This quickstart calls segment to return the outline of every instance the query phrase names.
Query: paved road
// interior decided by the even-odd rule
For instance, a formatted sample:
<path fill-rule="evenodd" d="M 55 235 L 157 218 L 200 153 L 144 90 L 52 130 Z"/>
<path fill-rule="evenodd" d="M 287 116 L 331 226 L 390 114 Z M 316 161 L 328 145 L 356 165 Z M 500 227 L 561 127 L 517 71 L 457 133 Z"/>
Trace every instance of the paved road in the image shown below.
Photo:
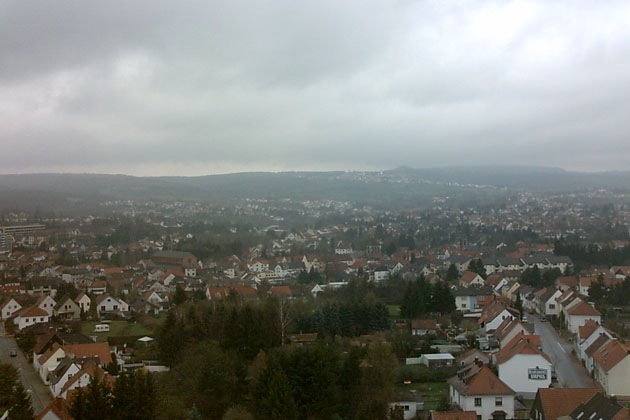
<path fill-rule="evenodd" d="M 18 368 L 22 382 L 25 388 L 30 394 L 33 408 L 36 415 L 52 402 L 52 396 L 48 388 L 44 385 L 35 369 L 29 364 L 13 338 L 7 337 L 4 331 L 4 326 L 2 321 L 0 321 L 0 362 L 9 363 Z M 17 349 L 18 357 L 10 357 L 10 352 L 13 348 Z"/>
<path fill-rule="evenodd" d="M 541 336 L 543 351 L 551 358 L 558 377 L 558 387 L 575 388 L 584 388 L 597 387 L 598 385 L 591 379 L 586 370 L 572 353 L 573 346 L 565 340 L 561 338 L 549 322 L 541 322 L 537 315 L 533 314 L 528 316 L 530 320 L 534 319 L 535 333 Z"/>

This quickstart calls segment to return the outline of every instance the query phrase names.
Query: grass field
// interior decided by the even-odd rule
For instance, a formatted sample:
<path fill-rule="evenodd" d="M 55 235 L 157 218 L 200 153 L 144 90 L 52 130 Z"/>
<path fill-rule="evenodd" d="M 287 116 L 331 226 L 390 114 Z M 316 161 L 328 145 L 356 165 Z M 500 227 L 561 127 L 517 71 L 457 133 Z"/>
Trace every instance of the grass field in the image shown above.
<path fill-rule="evenodd" d="M 414 383 L 407 385 L 401 384 L 396 387 L 398 392 L 408 392 L 415 391 L 414 393 L 421 397 L 425 401 L 424 408 L 426 410 L 432 410 L 437 409 L 442 398 L 449 396 L 449 388 L 447 382 L 429 382 L 427 383 Z"/>
<path fill-rule="evenodd" d="M 96 337 L 96 341 L 106 341 L 108 337 L 133 336 L 138 336 L 152 334 L 152 331 L 139 323 L 132 323 L 125 321 L 113 321 L 109 323 L 110 327 L 110 332 L 102 332 L 98 333 L 94 332 L 95 326 L 103 322 L 85 322 L 82 326 L 82 333 L 90 337 Z"/>
<path fill-rule="evenodd" d="M 395 319 L 401 318 L 400 317 L 400 306 L 398 305 L 387 305 L 387 308 L 389 313 L 389 317 Z"/>

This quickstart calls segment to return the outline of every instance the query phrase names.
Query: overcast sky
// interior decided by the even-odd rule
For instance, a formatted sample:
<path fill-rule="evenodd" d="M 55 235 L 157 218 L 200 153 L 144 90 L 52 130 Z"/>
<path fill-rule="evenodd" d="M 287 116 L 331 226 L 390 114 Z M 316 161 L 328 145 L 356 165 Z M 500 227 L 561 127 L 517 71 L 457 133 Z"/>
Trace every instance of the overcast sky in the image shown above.
<path fill-rule="evenodd" d="M 412 0 L 163 1 L 159 0 L 85 1 L 0 1 L 0 173 L 45 172 L 87 172 L 144 175 L 191 175 L 260 170 L 353 170 L 458 165 L 513 164 L 556 166 L 576 170 L 630 169 L 630 3 L 626 1 L 434 1 Z"/>

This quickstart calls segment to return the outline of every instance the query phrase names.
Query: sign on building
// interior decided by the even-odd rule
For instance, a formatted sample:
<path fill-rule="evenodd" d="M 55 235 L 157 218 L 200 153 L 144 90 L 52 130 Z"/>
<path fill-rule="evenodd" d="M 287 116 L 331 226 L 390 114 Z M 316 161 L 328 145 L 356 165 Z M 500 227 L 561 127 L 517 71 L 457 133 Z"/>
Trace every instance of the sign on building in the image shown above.
<path fill-rule="evenodd" d="M 532 368 L 528 369 L 528 378 L 532 380 L 546 380 L 547 378 L 547 369 L 535 368 Z"/>

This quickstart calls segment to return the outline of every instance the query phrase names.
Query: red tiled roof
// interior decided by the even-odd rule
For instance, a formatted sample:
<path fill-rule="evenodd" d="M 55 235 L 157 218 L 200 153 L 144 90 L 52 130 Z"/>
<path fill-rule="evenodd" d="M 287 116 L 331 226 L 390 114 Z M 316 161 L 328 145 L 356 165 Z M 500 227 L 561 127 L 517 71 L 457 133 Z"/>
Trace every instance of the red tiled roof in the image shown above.
<path fill-rule="evenodd" d="M 551 363 L 551 359 L 543 352 L 538 348 L 540 344 L 540 336 L 534 336 L 538 339 L 533 339 L 527 338 L 532 336 L 518 335 L 503 348 L 495 354 L 497 364 L 501 364 L 508 361 L 517 354 L 539 355 L 541 356 Z M 537 340 L 537 343 L 533 342 Z"/>
<path fill-rule="evenodd" d="M 477 415 L 475 411 L 456 411 L 444 412 L 434 411 L 430 414 L 433 420 L 477 420 Z"/>
<path fill-rule="evenodd" d="M 107 342 L 99 342 L 97 343 L 75 344 L 69 344 L 62 347 L 67 354 L 73 354 L 75 358 L 91 358 L 95 356 L 99 357 L 100 364 L 107 364 L 112 362 L 110 348 Z"/>
<path fill-rule="evenodd" d="M 21 317 L 47 317 L 49 316 L 47 312 L 40 308 L 36 306 L 33 306 L 25 308 L 18 312 L 18 316 Z"/>
<path fill-rule="evenodd" d="M 600 312 L 591 305 L 587 303 L 582 301 L 582 302 L 568 310 L 569 315 L 588 315 L 597 316 L 601 315 Z"/>
<path fill-rule="evenodd" d="M 630 350 L 623 344 L 616 340 L 611 340 L 593 354 L 593 358 L 597 363 L 605 372 L 609 371 L 630 354 Z"/>
<path fill-rule="evenodd" d="M 516 393 L 510 387 L 503 382 L 487 367 L 483 366 L 479 371 L 468 383 L 465 389 L 463 390 L 462 395 L 511 395 Z"/>
<path fill-rule="evenodd" d="M 580 326 L 579 327 L 578 331 L 578 335 L 581 339 L 585 339 L 591 336 L 597 329 L 600 325 L 600 324 L 590 319 L 586 321 L 584 325 Z"/>
<path fill-rule="evenodd" d="M 475 278 L 479 276 L 479 274 L 474 272 L 468 271 L 466 271 L 461 277 L 459 280 L 460 280 L 460 282 L 468 283 L 472 282 Z"/>
<path fill-rule="evenodd" d="M 437 324 L 435 320 L 431 319 L 414 319 L 416 320 L 412 320 L 412 329 L 432 330 L 436 330 L 437 328 Z"/>
<path fill-rule="evenodd" d="M 554 420 L 560 417 L 569 415 L 579 404 L 588 400 L 601 389 L 596 388 L 539 388 L 536 399 L 540 400 L 545 419 Z"/>
<path fill-rule="evenodd" d="M 61 398 L 56 398 L 52 403 L 38 414 L 33 420 L 41 420 L 50 412 L 54 413 L 60 420 L 74 420 L 72 416 L 69 413 L 69 408 L 65 400 Z"/>

